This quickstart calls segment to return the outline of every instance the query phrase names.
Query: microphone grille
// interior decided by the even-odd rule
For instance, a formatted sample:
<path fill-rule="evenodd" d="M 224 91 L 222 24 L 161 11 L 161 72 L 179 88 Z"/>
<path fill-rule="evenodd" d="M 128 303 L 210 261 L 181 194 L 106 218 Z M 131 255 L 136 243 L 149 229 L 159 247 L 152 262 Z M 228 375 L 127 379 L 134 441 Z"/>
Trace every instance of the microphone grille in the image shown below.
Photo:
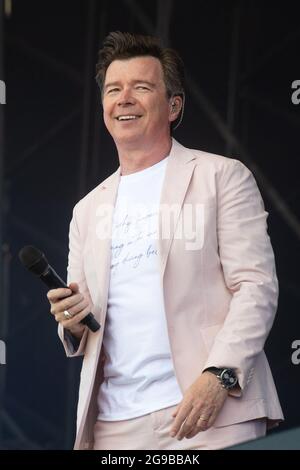
<path fill-rule="evenodd" d="M 22 248 L 19 252 L 19 258 L 21 262 L 24 266 L 35 274 L 40 275 L 44 272 L 48 265 L 48 262 L 44 254 L 40 250 L 33 246 L 28 245 Z"/>

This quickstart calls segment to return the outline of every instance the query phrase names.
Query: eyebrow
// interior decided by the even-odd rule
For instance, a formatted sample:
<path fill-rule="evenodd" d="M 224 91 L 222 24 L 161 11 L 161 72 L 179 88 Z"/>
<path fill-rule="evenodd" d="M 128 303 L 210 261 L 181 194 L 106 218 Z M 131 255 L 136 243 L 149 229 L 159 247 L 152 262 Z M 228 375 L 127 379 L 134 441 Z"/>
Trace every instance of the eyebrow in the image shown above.
<path fill-rule="evenodd" d="M 134 84 L 141 83 L 146 84 L 153 88 L 157 87 L 156 86 L 153 82 L 150 82 L 146 80 L 142 79 L 138 80 L 133 80 L 132 83 Z M 120 84 L 120 82 L 119 81 L 115 81 L 113 82 L 107 83 L 104 88 L 104 90 L 105 90 L 110 87 L 115 86 L 119 86 Z"/>

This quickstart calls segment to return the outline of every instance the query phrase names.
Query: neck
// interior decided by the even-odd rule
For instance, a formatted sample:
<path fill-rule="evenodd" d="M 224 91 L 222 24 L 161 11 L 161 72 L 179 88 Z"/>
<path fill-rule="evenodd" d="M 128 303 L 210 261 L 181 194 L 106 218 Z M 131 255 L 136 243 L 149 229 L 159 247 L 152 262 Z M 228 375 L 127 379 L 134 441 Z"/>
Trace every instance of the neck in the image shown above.
<path fill-rule="evenodd" d="M 171 149 L 172 143 L 171 138 L 169 135 L 166 139 L 155 144 L 152 143 L 148 145 L 144 144 L 142 147 L 140 146 L 125 147 L 117 145 L 118 152 L 122 176 L 128 175 L 135 172 L 140 171 L 154 165 L 169 155 Z"/>

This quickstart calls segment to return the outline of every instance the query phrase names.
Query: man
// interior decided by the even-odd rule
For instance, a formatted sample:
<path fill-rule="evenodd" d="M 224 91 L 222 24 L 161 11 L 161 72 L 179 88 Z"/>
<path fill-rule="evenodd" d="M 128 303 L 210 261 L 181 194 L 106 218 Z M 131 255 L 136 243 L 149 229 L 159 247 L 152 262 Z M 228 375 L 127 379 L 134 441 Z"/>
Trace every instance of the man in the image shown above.
<path fill-rule="evenodd" d="M 277 303 L 277 282 L 273 252 L 267 232 L 266 213 L 255 181 L 249 170 L 240 161 L 185 148 L 171 137 L 171 128 L 182 116 L 184 102 L 183 65 L 175 51 L 162 48 L 154 38 L 116 32 L 108 35 L 100 52 L 96 78 L 101 90 L 105 125 L 116 143 L 120 164 L 118 170 L 93 190 L 75 206 L 71 223 L 68 274 L 69 289 L 50 290 L 48 294 L 52 312 L 59 324 L 59 334 L 69 357 L 84 355 L 78 405 L 76 449 L 219 449 L 264 435 L 267 428 L 283 419 L 276 391 L 263 347 L 273 322 Z M 101 325 L 99 332 L 92 333 L 80 322 L 91 310 Z"/>

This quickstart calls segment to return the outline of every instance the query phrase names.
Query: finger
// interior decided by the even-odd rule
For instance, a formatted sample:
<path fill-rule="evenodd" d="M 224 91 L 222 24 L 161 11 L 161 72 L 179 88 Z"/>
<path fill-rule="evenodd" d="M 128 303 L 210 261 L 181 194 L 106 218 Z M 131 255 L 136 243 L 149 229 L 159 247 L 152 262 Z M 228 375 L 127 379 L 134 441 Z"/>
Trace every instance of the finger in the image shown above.
<path fill-rule="evenodd" d="M 79 291 L 79 287 L 77 283 L 74 282 L 69 284 L 69 288 L 71 289 L 73 293 L 78 293 Z"/>
<path fill-rule="evenodd" d="M 56 316 L 57 321 L 62 322 L 66 320 L 69 320 L 77 316 L 87 309 L 88 305 L 88 304 L 85 299 L 72 308 L 65 309 L 63 312 L 59 311 L 59 312 Z M 66 315 L 66 311 L 68 314 L 70 315 Z"/>
<path fill-rule="evenodd" d="M 65 300 L 51 304 L 50 312 L 55 315 L 56 321 L 61 321 L 66 319 L 64 312 L 67 311 L 72 315 L 79 312 L 88 306 L 87 298 L 86 300 L 81 294 L 76 294 Z"/>
<path fill-rule="evenodd" d="M 80 323 L 82 319 L 86 317 L 89 312 L 89 308 L 87 308 L 85 309 L 70 319 L 66 319 L 60 320 L 61 325 L 65 328 L 71 328 L 74 326 L 75 326 Z"/>
<path fill-rule="evenodd" d="M 204 431 L 208 429 L 209 418 L 204 418 L 202 419 L 203 418 L 199 419 L 198 420 L 196 424 L 196 425 L 199 430 L 200 431 Z"/>
<path fill-rule="evenodd" d="M 207 429 L 211 427 L 214 423 L 218 415 L 218 410 L 215 410 L 211 415 L 209 418 L 207 425 Z"/>
<path fill-rule="evenodd" d="M 189 439 L 189 438 L 193 437 L 200 432 L 203 432 L 207 430 L 211 427 L 210 422 L 210 418 L 206 418 L 208 419 L 202 419 L 201 421 L 199 418 L 196 424 L 192 430 L 188 433 L 187 433 L 185 437 Z"/>
<path fill-rule="evenodd" d="M 192 410 L 182 426 L 179 432 L 178 437 L 178 441 L 188 436 L 191 431 L 195 430 L 197 434 L 197 432 L 206 430 L 208 427 L 208 422 L 210 418 L 211 412 L 210 408 L 198 406 L 195 406 Z"/>
<path fill-rule="evenodd" d="M 65 320 L 68 321 L 74 318 L 80 314 L 82 312 L 86 310 L 83 308 L 79 308 L 79 310 L 75 313 L 74 314 L 71 310 L 73 309 L 64 310 L 63 312 L 59 311 L 55 316 L 56 321 L 58 321 L 61 323 L 65 321 Z M 70 315 L 66 315 L 67 312 Z M 76 308 L 75 306 L 74 308 Z"/>
<path fill-rule="evenodd" d="M 183 439 L 185 436 L 186 435 L 186 431 L 185 422 L 184 422 L 179 430 L 178 434 L 176 435 L 178 436 L 176 436 L 179 441 Z M 188 430 L 190 431 L 191 429 L 189 426 Z"/>
<path fill-rule="evenodd" d="M 171 437 L 172 437 L 176 436 L 180 429 L 185 419 L 186 419 L 192 408 L 191 404 L 189 403 L 185 405 L 183 404 L 180 409 L 176 417 L 170 432 Z"/>
<path fill-rule="evenodd" d="M 195 424 L 190 430 L 190 431 L 185 434 L 185 437 L 188 439 L 192 438 L 200 432 L 206 431 L 210 427 L 209 422 L 210 422 L 210 418 L 205 418 L 200 416 Z"/>
<path fill-rule="evenodd" d="M 57 303 L 56 307 L 56 311 L 59 312 L 63 312 L 64 310 L 68 310 L 80 303 L 84 300 L 84 296 L 82 294 L 78 293 L 79 294 L 74 294 L 58 303 Z"/>
<path fill-rule="evenodd" d="M 200 431 L 201 433 L 201 430 L 197 425 L 192 431 L 185 436 L 187 438 L 185 439 L 190 439 L 197 435 Z"/>
<path fill-rule="evenodd" d="M 74 316 L 81 312 L 82 311 L 86 308 L 88 307 L 89 303 L 87 299 L 85 298 L 83 298 L 83 300 L 72 307 L 67 309 L 68 313 L 72 316 Z"/>
<path fill-rule="evenodd" d="M 72 290 L 68 288 L 59 288 L 57 289 L 52 289 L 47 292 L 47 297 L 50 302 L 56 302 L 59 300 L 69 296 L 72 294 Z"/>
<path fill-rule="evenodd" d="M 178 435 L 178 440 L 180 440 L 192 431 L 197 425 L 198 418 L 199 414 L 199 411 L 195 408 L 192 409 L 192 410 L 185 421 L 181 427 L 181 428 Z"/>

